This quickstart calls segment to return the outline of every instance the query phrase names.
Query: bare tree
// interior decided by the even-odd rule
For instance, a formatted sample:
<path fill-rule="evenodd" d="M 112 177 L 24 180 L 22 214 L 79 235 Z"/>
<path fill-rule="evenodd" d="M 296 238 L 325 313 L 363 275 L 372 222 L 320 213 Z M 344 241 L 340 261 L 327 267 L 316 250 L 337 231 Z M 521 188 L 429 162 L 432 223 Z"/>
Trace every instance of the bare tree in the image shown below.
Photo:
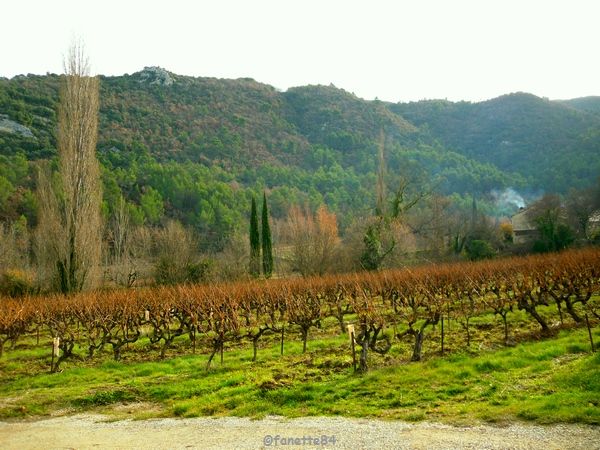
<path fill-rule="evenodd" d="M 593 230 L 590 229 L 590 218 L 597 212 L 600 207 L 600 178 L 595 186 L 581 190 L 571 189 L 567 197 L 566 202 L 567 219 L 570 225 L 578 234 L 580 238 L 587 240 L 591 240 Z"/>
<path fill-rule="evenodd" d="M 336 252 L 339 241 L 337 222 L 335 214 L 328 211 L 325 206 L 321 205 L 314 216 L 307 208 L 302 209 L 297 206 L 292 206 L 288 214 L 287 227 L 291 244 L 291 256 L 293 268 L 299 271 L 303 276 L 307 276 L 316 274 L 321 275 L 331 270 L 336 256 Z"/>
<path fill-rule="evenodd" d="M 29 236 L 28 236 L 26 220 L 23 216 L 20 220 L 11 224 L 0 224 L 0 273 L 12 269 L 19 269 L 23 270 L 28 268 Z"/>
<path fill-rule="evenodd" d="M 120 196 L 114 209 L 107 227 L 107 235 L 108 245 L 106 261 L 107 265 L 106 272 L 111 280 L 119 285 L 124 286 L 131 287 L 137 279 L 138 274 L 136 268 L 132 243 L 132 228 L 130 222 L 130 216 L 127 207 L 127 203 L 123 196 Z"/>
<path fill-rule="evenodd" d="M 220 280 L 228 281 L 248 278 L 248 268 L 250 256 L 247 241 L 247 236 L 237 231 L 232 234 L 229 240 L 225 245 L 222 251 L 216 255 L 217 273 Z"/>
<path fill-rule="evenodd" d="M 160 284 L 195 283 L 209 280 L 212 276 L 212 259 L 203 256 L 198 253 L 198 242 L 197 237 L 192 230 L 185 228 L 179 221 L 169 220 L 165 226 L 154 233 L 155 250 L 157 258 L 155 266 L 155 281 Z"/>
<path fill-rule="evenodd" d="M 400 175 L 397 189 L 393 194 L 390 204 L 386 190 L 385 143 L 385 133 L 381 129 L 378 145 L 378 172 L 376 186 L 376 197 L 375 216 L 370 220 L 363 237 L 364 248 L 360 258 L 360 264 L 363 269 L 370 270 L 377 270 L 383 267 L 385 259 L 394 252 L 398 243 L 395 238 L 394 228 L 398 229 L 403 228 L 395 225 L 405 224 L 407 212 L 429 195 L 432 191 L 424 191 L 421 186 L 414 190 L 415 180 L 407 176 Z"/>
<path fill-rule="evenodd" d="M 114 257 L 116 262 L 120 262 L 127 256 L 130 237 L 130 222 L 125 199 L 121 195 L 111 218 L 111 238 Z"/>
<path fill-rule="evenodd" d="M 45 266 L 45 271 L 54 287 L 65 293 L 77 291 L 93 286 L 97 280 L 97 274 L 101 256 L 102 229 L 101 224 L 101 186 L 99 164 L 96 157 L 99 99 L 99 83 L 97 78 L 90 75 L 89 63 L 81 43 L 73 43 L 65 60 L 65 73 L 61 87 L 58 114 L 57 148 L 59 157 L 57 179 L 51 174 L 48 166 L 42 168 L 39 179 L 40 219 L 38 230 L 38 245 L 40 260 Z"/>

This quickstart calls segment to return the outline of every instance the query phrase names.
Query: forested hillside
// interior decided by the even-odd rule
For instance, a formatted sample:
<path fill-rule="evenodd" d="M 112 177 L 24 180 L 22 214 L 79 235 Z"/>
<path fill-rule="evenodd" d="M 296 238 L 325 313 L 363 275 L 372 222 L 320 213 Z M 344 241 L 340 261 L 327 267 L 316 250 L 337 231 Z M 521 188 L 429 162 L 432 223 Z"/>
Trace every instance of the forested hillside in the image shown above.
<path fill-rule="evenodd" d="M 572 187 L 583 187 L 589 185 L 600 172 L 600 116 L 591 113 L 596 108 L 594 98 L 574 100 L 570 102 L 554 102 L 528 94 L 516 93 L 479 103 L 460 102 L 456 103 L 438 100 L 392 105 L 390 109 L 428 132 L 431 137 L 436 138 L 447 148 L 480 162 L 490 163 L 503 171 L 515 172 L 526 178 L 528 187 L 535 190 L 563 192 Z"/>
<path fill-rule="evenodd" d="M 293 88 L 284 93 L 250 79 L 228 80 L 179 76 L 158 68 L 147 68 L 131 75 L 101 78 L 98 154 L 103 170 L 105 216 L 109 217 L 122 194 L 134 223 L 158 224 L 168 216 L 194 228 L 205 238 L 205 246 L 218 248 L 238 228 L 246 225 L 250 197 L 267 189 L 273 218 L 284 217 L 290 205 L 306 203 L 314 209 L 324 202 L 337 215 L 342 231 L 356 217 L 370 213 L 374 209 L 378 145 L 384 135 L 387 176 L 390 186 L 396 185 L 399 176 L 419 180 L 411 189 L 434 189 L 443 195 L 467 196 L 474 194 L 483 201 L 491 191 L 507 188 L 565 192 L 570 188 L 590 185 L 600 172 L 600 116 L 594 114 L 593 100 L 555 103 L 526 94 L 513 94 L 482 103 L 432 101 L 404 104 L 367 101 L 334 86 L 310 86 Z M 13 221 L 24 215 L 31 226 L 36 222 L 34 161 L 55 157 L 55 132 L 59 79 L 58 75 L 29 75 L 0 80 L 0 220 Z"/>
<path fill-rule="evenodd" d="M 575 109 L 600 115 L 600 96 L 588 96 L 574 99 L 561 101 L 562 103 L 571 107 Z"/>

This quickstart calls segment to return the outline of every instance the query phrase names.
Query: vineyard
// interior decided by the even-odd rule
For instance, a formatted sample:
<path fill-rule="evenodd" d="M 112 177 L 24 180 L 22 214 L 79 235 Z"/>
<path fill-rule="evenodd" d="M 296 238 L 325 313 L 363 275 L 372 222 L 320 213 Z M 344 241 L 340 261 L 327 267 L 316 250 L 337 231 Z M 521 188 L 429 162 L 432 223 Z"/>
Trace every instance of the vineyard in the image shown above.
<path fill-rule="evenodd" d="M 592 329 L 600 320 L 600 249 L 587 249 L 554 254 L 472 263 L 461 263 L 420 267 L 410 269 L 309 278 L 262 281 L 214 285 L 187 285 L 135 290 L 98 291 L 66 297 L 60 295 L 18 299 L 0 298 L 0 356 L 25 336 L 48 349 L 48 370 L 56 372 L 66 360 L 92 359 L 100 352 L 110 350 L 115 360 L 120 360 L 125 350 L 145 354 L 144 358 L 164 358 L 175 344 L 189 353 L 207 353 L 207 369 L 217 354 L 223 362 L 226 350 L 245 346 L 253 348 L 253 360 L 257 359 L 262 339 L 277 340 L 284 355 L 286 339 L 301 339 L 304 352 L 309 345 L 311 333 L 325 326 L 351 336 L 355 371 L 368 371 L 370 353 L 385 354 L 398 342 L 410 342 L 411 351 L 405 357 L 415 362 L 422 358 L 424 344 L 435 328 L 435 344 L 439 354 L 448 353 L 447 340 L 452 339 L 452 351 L 460 347 L 467 349 L 476 344 L 473 322 L 483 314 L 495 314 L 505 344 L 511 343 L 511 318 L 518 311 L 524 312 L 537 329 L 538 336 L 551 335 L 566 322 L 587 327 L 591 350 L 594 346 Z M 150 345 L 132 345 L 143 341 Z"/>

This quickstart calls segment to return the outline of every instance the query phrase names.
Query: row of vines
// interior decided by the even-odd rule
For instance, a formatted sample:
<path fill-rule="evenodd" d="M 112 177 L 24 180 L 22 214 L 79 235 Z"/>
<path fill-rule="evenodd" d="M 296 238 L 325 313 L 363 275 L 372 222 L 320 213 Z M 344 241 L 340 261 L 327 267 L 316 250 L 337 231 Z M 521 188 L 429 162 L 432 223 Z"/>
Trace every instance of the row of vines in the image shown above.
<path fill-rule="evenodd" d="M 539 310 L 542 305 L 553 306 L 558 318 L 587 326 L 591 345 L 594 350 L 591 327 L 600 320 L 600 249 L 587 249 L 554 254 L 472 263 L 461 263 L 313 278 L 276 280 L 210 285 L 183 285 L 171 287 L 90 292 L 72 296 L 50 296 L 0 300 L 0 357 L 7 342 L 13 347 L 26 334 L 50 333 L 58 350 L 50 370 L 57 371 L 63 361 L 69 358 L 91 358 L 105 347 L 111 349 L 115 359 L 120 360 L 123 347 L 145 338 L 158 347 L 162 358 L 178 337 L 187 337 L 194 352 L 198 343 L 209 356 L 208 365 L 228 345 L 252 344 L 255 360 L 260 339 L 269 334 L 281 339 L 282 354 L 286 334 L 300 335 L 305 350 L 312 329 L 321 327 L 324 319 L 336 323 L 340 333 L 346 333 L 350 321 L 356 330 L 352 337 L 359 349 L 359 371 L 367 370 L 369 352 L 387 353 L 397 339 L 411 339 L 412 361 L 421 360 L 424 339 L 433 326 L 441 329 L 441 351 L 444 352 L 444 321 L 456 321 L 464 332 L 466 346 L 471 345 L 472 319 L 480 315 L 492 313 L 499 317 L 505 341 L 509 339 L 511 311 L 522 310 L 539 326 L 540 334 L 551 334 L 553 324 Z"/>

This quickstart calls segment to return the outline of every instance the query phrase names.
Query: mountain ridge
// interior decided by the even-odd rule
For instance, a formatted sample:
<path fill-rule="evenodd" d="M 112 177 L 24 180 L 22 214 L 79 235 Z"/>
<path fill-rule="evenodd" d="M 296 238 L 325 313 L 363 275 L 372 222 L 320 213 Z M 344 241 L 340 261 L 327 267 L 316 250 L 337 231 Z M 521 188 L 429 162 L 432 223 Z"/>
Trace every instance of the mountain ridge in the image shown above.
<path fill-rule="evenodd" d="M 443 194 L 487 196 L 491 192 L 511 187 L 521 190 L 565 192 L 570 188 L 591 184 L 600 172 L 600 116 L 582 109 L 581 102 L 566 104 L 517 92 L 479 103 L 436 100 L 402 103 L 366 100 L 332 85 L 297 86 L 282 92 L 269 85 L 248 78 L 224 79 L 178 75 L 160 68 L 150 67 L 130 75 L 100 77 L 99 158 L 104 169 L 105 201 L 108 212 L 120 193 L 137 209 L 141 221 L 156 216 L 147 210 L 151 204 L 163 205 L 164 214 L 206 231 L 226 230 L 227 234 L 244 219 L 247 199 L 265 189 L 269 190 L 274 217 L 282 217 L 291 203 L 308 203 L 312 208 L 323 202 L 340 216 L 341 227 L 373 207 L 380 130 L 384 131 L 388 183 L 393 187 L 400 176 L 415 178 L 414 189 L 423 189 L 432 184 Z M 9 209 L 25 210 L 23 199 L 15 200 L 18 192 L 34 190 L 34 178 L 20 182 L 7 176 L 20 154 L 31 161 L 55 157 L 55 117 L 61 76 L 49 74 L 0 79 L 0 115 L 31 130 L 33 137 L 0 131 L 0 178 L 0 219 L 15 216 Z"/>
<path fill-rule="evenodd" d="M 138 140 L 159 158 L 187 160 L 229 168 L 242 158 L 245 162 L 302 165 L 311 157 L 311 147 L 322 146 L 340 153 L 340 162 L 347 167 L 355 162 L 352 158 L 365 159 L 365 148 L 371 157 L 381 128 L 388 139 L 401 146 L 415 147 L 417 141 L 442 147 L 484 164 L 491 164 L 506 173 L 517 172 L 536 188 L 565 192 L 568 182 L 553 183 L 554 172 L 536 183 L 530 170 L 531 160 L 563 159 L 561 150 L 571 158 L 579 148 L 584 148 L 586 157 L 591 157 L 594 170 L 600 166 L 593 154 L 597 147 L 595 132 L 600 126 L 600 116 L 594 113 L 597 104 L 600 112 L 600 97 L 552 101 L 519 91 L 481 102 L 452 102 L 445 100 L 426 100 L 417 102 L 395 103 L 363 99 L 335 86 L 315 85 L 293 87 L 282 92 L 271 86 L 249 78 L 227 79 L 178 75 L 158 67 L 147 67 L 130 75 L 101 76 L 101 106 L 99 148 L 120 147 Z M 17 83 L 17 108 L 5 107 L 10 101 L 0 101 L 0 113 L 15 123 L 32 130 L 35 135 L 21 147 L 29 157 L 47 157 L 51 153 L 59 75 L 50 74 L 45 76 L 21 75 L 0 82 L 5 87 Z M 589 181 L 592 176 L 579 168 L 568 176 Z M 543 134 L 535 134 L 536 129 L 543 129 Z M 556 165 L 543 168 L 556 170 Z"/>

